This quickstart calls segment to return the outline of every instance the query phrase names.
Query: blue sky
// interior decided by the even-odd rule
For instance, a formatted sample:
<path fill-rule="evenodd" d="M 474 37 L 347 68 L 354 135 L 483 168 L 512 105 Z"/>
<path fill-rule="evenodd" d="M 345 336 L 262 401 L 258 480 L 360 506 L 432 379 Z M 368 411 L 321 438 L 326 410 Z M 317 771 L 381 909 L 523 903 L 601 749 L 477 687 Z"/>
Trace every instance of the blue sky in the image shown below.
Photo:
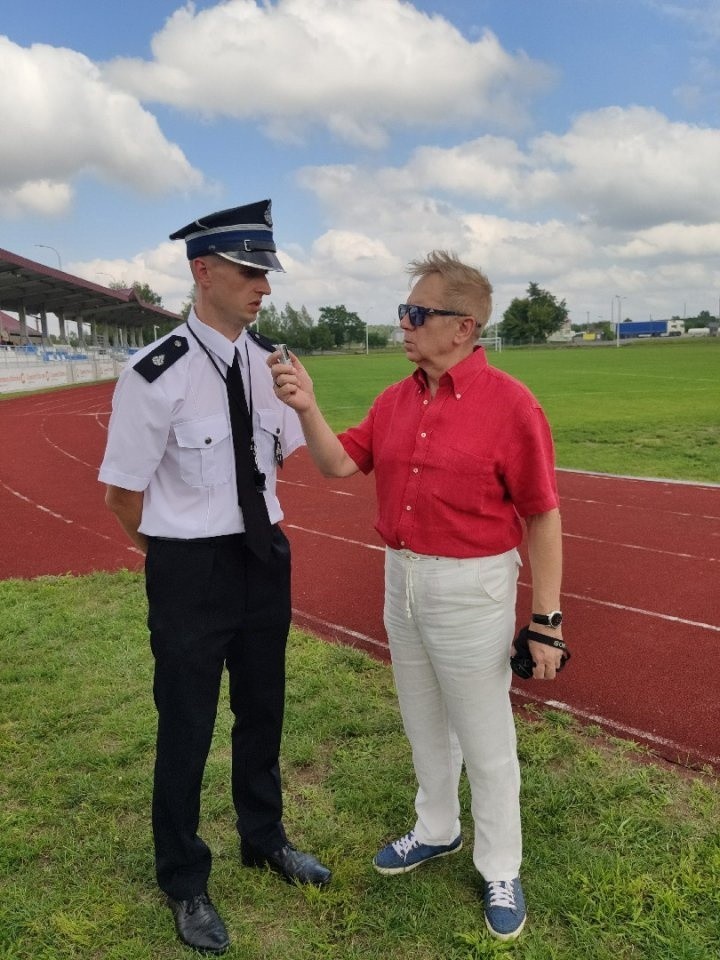
<path fill-rule="evenodd" d="M 342 303 L 372 323 L 391 322 L 407 288 L 404 266 L 434 247 L 450 249 L 486 270 L 495 288 L 494 321 L 532 280 L 567 302 L 573 322 L 610 318 L 621 302 L 623 318 L 645 319 L 719 311 L 720 283 L 720 7 L 715 0 L 437 0 L 293 0 L 178 3 L 26 0 L 0 6 L 0 125 L 4 141 L 0 172 L 0 247 L 101 283 L 147 281 L 173 310 L 187 298 L 190 282 L 182 245 L 168 242 L 168 234 L 199 215 L 271 196 L 276 234 L 287 274 L 273 278 L 273 302 L 309 308 Z"/>

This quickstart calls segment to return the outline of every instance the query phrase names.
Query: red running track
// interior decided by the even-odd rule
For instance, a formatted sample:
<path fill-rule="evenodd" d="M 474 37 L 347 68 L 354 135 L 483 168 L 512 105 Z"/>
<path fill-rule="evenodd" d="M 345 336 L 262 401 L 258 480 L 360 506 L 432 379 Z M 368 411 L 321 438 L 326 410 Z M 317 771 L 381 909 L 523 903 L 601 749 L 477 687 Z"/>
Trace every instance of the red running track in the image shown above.
<path fill-rule="evenodd" d="M 693 767 L 708 765 L 720 771 L 720 684 L 718 662 L 720 647 L 720 486 L 648 481 L 560 471 L 565 557 L 563 605 L 573 660 L 556 682 L 514 681 L 514 703 L 547 705 L 641 743 L 665 759 Z M 0 578 L 86 573 L 94 570 L 141 569 L 143 561 L 104 506 L 103 489 L 96 478 L 105 443 L 113 383 L 107 383 L 0 401 L 2 511 L 0 515 Z M 318 476 L 304 450 L 289 459 L 279 486 L 294 554 L 294 622 L 327 638 L 361 647 L 384 659 L 389 658 L 382 623 L 383 549 L 373 528 L 374 490 L 372 476 L 329 481 Z M 518 616 L 525 623 L 529 615 L 528 567 L 521 573 Z"/>

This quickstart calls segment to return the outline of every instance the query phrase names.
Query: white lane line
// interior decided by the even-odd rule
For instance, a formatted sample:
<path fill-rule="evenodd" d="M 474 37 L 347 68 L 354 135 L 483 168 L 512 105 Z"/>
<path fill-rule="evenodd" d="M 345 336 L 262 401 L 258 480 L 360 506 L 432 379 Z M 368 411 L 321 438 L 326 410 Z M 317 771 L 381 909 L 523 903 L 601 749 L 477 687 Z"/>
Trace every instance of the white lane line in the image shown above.
<path fill-rule="evenodd" d="M 706 755 L 696 748 L 690 747 L 632 726 L 618 722 L 598 714 L 591 713 L 557 700 L 544 698 L 528 693 L 513 686 L 511 692 L 525 700 L 564 712 L 586 722 L 591 722 L 635 739 L 676 752 L 680 755 L 699 757 L 705 763 L 716 765 L 720 764 L 720 756 Z M 381 652 L 387 657 L 389 653 L 388 645 L 369 636 L 315 616 L 293 607 L 293 614 L 303 618 L 307 622 L 351 640 L 359 641 Z"/>
<path fill-rule="evenodd" d="M 293 607 L 293 614 L 301 617 L 310 623 L 315 624 L 327 630 L 331 630 L 341 635 L 352 639 L 361 641 L 376 648 L 387 655 L 389 651 L 387 644 L 371 637 L 341 625 L 330 622 Z"/>
<path fill-rule="evenodd" d="M 667 621 L 681 624 L 715 632 L 720 632 L 720 625 L 711 624 L 675 616 L 600 599 L 584 595 L 563 591 L 562 596 L 588 603 Z M 288 528 L 352 545 L 375 551 L 384 552 L 385 547 L 367 543 L 293 524 L 285 524 Z M 518 581 L 518 586 L 530 589 L 531 585 L 523 581 Z"/>
<path fill-rule="evenodd" d="M 603 480 L 622 480 L 631 481 L 639 483 L 658 483 L 663 484 L 695 487 L 703 489 L 707 488 L 712 489 L 720 488 L 720 484 L 712 481 L 698 481 L 664 478 L 633 476 L 635 475 L 618 475 L 586 470 L 556 467 L 556 472 L 586 476 Z"/>
<path fill-rule="evenodd" d="M 600 599 L 585 595 L 580 595 L 563 590 L 562 596 L 588 603 L 662 620 L 720 633 L 720 625 L 713 624 L 697 621 L 675 616 Z M 531 584 L 519 580 L 518 586 L 531 590 Z"/>
<path fill-rule="evenodd" d="M 704 762 L 715 765 L 720 764 L 720 756 L 703 754 L 699 749 L 687 746 L 628 725 L 574 707 L 564 702 L 544 698 L 528 693 L 513 686 L 511 692 L 529 701 L 576 716 L 585 721 L 593 722 L 634 738 L 640 738 L 650 743 L 677 751 L 681 755 L 699 756 Z"/>
<path fill-rule="evenodd" d="M 78 463 L 92 470 L 98 470 L 99 468 L 97 464 L 87 462 L 64 449 L 50 439 L 45 430 L 45 420 L 42 421 L 41 428 L 42 436 L 46 443 L 61 454 Z"/>
<path fill-rule="evenodd" d="M 563 532 L 563 538 L 582 540 L 594 543 L 606 545 L 614 548 L 622 548 L 666 555 L 672 557 L 699 560 L 706 562 L 720 562 L 720 558 L 701 556 L 645 546 L 641 544 L 620 543 L 612 541 L 608 541 L 600 538 Z"/>
<path fill-rule="evenodd" d="M 317 488 L 312 484 L 297 481 L 290 481 L 282 479 L 278 477 L 276 482 L 279 484 L 283 484 L 290 486 L 312 489 Z M 353 497 L 357 496 L 355 493 L 343 490 L 339 490 L 329 489 L 322 492 L 348 497 Z"/>
<path fill-rule="evenodd" d="M 375 545 L 324 532 L 319 531 L 293 524 L 287 523 L 286 527 L 292 529 L 323 537 L 344 543 L 355 545 L 372 550 L 383 552 L 385 551 L 384 546 Z"/>
<path fill-rule="evenodd" d="M 119 546 L 114 538 L 95 530 L 64 516 L 33 500 L 1 481 L 0 486 L 14 496 L 40 511 L 45 513 L 62 522 L 76 527 L 81 530 L 108 541 Z M 132 545 L 126 546 L 122 547 L 132 553 L 143 556 L 142 552 Z"/>
<path fill-rule="evenodd" d="M 713 521 L 720 520 L 720 516 L 711 514 L 698 514 L 692 512 L 666 509 L 657 504 L 651 504 L 647 506 L 627 503 L 612 503 L 608 501 L 589 498 L 581 498 L 565 496 L 560 496 L 561 508 L 563 503 L 571 502 L 596 506 L 606 509 L 610 507 L 614 509 L 651 512 L 656 516 L 659 512 L 664 515 Z"/>

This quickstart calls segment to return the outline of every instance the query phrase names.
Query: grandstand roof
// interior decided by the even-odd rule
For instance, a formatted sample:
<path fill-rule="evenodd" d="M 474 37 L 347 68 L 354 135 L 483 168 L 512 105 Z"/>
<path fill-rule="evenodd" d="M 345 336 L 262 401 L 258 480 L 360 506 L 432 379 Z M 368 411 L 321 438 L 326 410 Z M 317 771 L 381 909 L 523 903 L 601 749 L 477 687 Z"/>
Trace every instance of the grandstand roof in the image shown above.
<path fill-rule="evenodd" d="M 90 322 L 130 327 L 147 325 L 160 320 L 179 320 L 178 315 L 139 299 L 134 290 L 111 289 L 22 257 L 0 248 L 0 310 L 19 312 L 24 307 L 26 314 L 51 313 L 64 316 L 66 320 Z"/>

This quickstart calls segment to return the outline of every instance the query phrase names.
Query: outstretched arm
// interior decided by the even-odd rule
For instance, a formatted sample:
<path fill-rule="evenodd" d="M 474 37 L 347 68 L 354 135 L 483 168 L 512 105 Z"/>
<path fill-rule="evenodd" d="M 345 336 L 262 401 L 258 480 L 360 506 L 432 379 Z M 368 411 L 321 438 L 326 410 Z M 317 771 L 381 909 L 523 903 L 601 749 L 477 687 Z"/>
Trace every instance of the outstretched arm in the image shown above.
<path fill-rule="evenodd" d="M 345 477 L 356 473 L 358 469 L 357 465 L 347 453 L 339 440 L 321 413 L 315 397 L 311 378 L 295 355 L 291 354 L 292 364 L 279 363 L 280 354 L 276 351 L 267 359 L 274 381 L 276 396 L 297 412 L 302 426 L 308 448 L 314 462 L 324 476 L 333 477 Z"/>

